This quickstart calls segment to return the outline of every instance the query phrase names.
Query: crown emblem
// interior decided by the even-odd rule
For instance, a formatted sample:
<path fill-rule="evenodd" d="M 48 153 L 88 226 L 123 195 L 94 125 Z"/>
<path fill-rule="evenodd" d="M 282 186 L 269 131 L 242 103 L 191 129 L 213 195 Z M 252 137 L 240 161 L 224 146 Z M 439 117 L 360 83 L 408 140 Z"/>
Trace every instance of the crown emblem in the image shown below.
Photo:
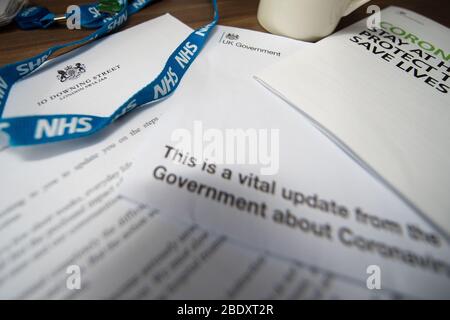
<path fill-rule="evenodd" d="M 225 37 L 230 40 L 237 40 L 239 39 L 239 35 L 237 34 L 231 33 L 227 33 Z"/>
<path fill-rule="evenodd" d="M 58 73 L 57 77 L 60 82 L 64 82 L 67 80 L 72 80 L 76 79 L 82 75 L 85 71 L 86 73 L 86 67 L 85 65 L 80 63 L 76 63 L 74 66 L 70 65 L 66 66 L 63 70 L 59 70 L 57 71 Z"/>

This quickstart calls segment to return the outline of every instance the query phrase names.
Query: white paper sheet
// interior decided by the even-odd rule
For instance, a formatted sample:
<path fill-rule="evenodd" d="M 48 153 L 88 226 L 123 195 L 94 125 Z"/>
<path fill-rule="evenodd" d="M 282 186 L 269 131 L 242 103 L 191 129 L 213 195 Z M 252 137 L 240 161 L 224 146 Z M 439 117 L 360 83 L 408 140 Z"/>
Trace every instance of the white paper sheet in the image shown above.
<path fill-rule="evenodd" d="M 220 27 L 205 48 L 205 58 L 198 61 L 189 74 L 185 85 L 165 104 L 176 106 L 170 116 L 170 125 L 164 128 L 167 138 L 156 142 L 150 140 L 141 145 L 141 152 L 135 156 L 134 168 L 128 172 L 128 178 L 121 191 L 124 195 L 165 210 L 169 215 L 201 226 L 280 256 L 316 266 L 354 281 L 364 288 L 368 277 L 367 268 L 373 265 L 380 267 L 382 278 L 381 291 L 366 289 L 373 294 L 384 293 L 413 297 L 447 297 L 450 292 L 449 266 L 450 254 L 448 245 L 435 229 L 374 177 L 358 166 L 338 147 L 295 110 L 252 79 L 252 75 L 260 68 L 289 54 L 292 42 L 265 34 Z M 259 172 L 266 165 L 239 165 L 217 164 L 215 174 L 202 171 L 202 162 L 194 167 L 180 164 L 171 152 L 166 158 L 168 146 L 176 146 L 171 134 L 185 128 L 195 138 L 198 124 L 197 120 L 201 120 L 203 132 L 213 129 L 224 133 L 227 129 L 279 129 L 279 169 L 276 174 L 263 176 Z M 239 183 L 239 174 L 257 176 L 271 185 L 275 184 L 275 193 L 265 193 Z M 287 197 L 293 193 L 307 197 L 312 205 L 294 203 Z M 255 52 L 247 47 L 270 49 L 274 52 L 281 52 L 281 57 Z M 246 210 L 243 203 L 256 202 L 257 209 Z M 223 178 L 224 169 L 232 170 L 232 178 Z M 281 211 L 287 220 L 283 223 L 276 221 Z M 414 238 L 417 234 L 415 227 L 424 232 L 418 241 Z M 345 207 L 349 214 L 339 214 L 337 207 Z M 298 223 L 296 227 L 291 227 L 294 216 Z M 204 141 L 207 145 L 212 143 L 212 136 L 208 136 L 209 141 Z M 225 38 L 230 33 L 235 40 Z M 437 243 L 431 244 L 429 239 L 435 239 Z M 201 90 L 202 96 L 193 94 Z M 428 241 L 421 239 L 426 234 Z"/>
<path fill-rule="evenodd" d="M 168 19 L 158 18 L 147 22 L 117 33 L 80 48 L 47 63 L 45 67 L 39 69 L 24 80 L 16 83 L 12 88 L 2 117 L 23 116 L 37 114 L 47 115 L 56 114 L 90 114 L 98 116 L 109 116 L 133 94 L 140 90 L 157 76 L 164 66 L 168 57 L 189 34 L 191 30 L 181 23 L 167 23 Z M 74 70 L 79 62 L 86 71 L 78 74 L 78 78 L 62 81 L 58 79 L 59 71 L 71 66 Z M 30 94 L 30 86 L 33 86 L 33 94 Z"/>
<path fill-rule="evenodd" d="M 365 20 L 323 40 L 312 49 L 300 53 L 257 73 L 257 78 L 273 91 L 316 122 L 333 140 L 398 193 L 415 209 L 433 222 L 447 237 L 450 233 L 450 198 L 447 193 L 450 188 L 450 132 L 448 123 L 450 118 L 450 82 L 449 78 L 450 64 L 449 29 L 413 12 L 394 7 L 381 11 L 381 23 L 395 38 L 386 38 L 387 34 L 373 31 L 367 35 Z"/>
<path fill-rule="evenodd" d="M 71 263 L 66 260 L 92 241 L 89 233 L 83 234 L 68 232 L 117 195 L 117 188 L 123 181 L 121 175 L 133 165 L 128 159 L 133 150 L 137 150 L 140 140 L 158 137 L 156 131 L 161 121 L 162 109 L 160 103 L 148 108 L 144 107 L 116 122 L 111 127 L 91 137 L 49 145 L 18 148 L 0 147 L 0 262 L 0 298 L 27 297 L 63 297 L 74 293 L 69 291 L 47 295 L 44 291 L 53 286 L 65 286 L 65 282 L 54 281 L 38 288 L 38 294 L 28 290 L 46 277 L 63 263 L 69 264 L 58 271 L 61 277 L 67 277 L 65 268 Z M 169 14 L 124 31 L 125 37 L 121 33 L 104 39 L 99 48 L 96 43 L 82 48 L 82 55 L 89 55 L 88 59 L 83 61 L 94 71 L 102 69 L 110 56 L 116 58 L 113 63 L 123 65 L 122 73 L 127 73 L 137 68 L 141 62 L 150 61 L 155 65 L 161 65 L 166 57 L 159 56 L 161 52 L 173 50 L 192 30 Z M 44 79 L 51 78 L 55 83 L 59 64 L 64 64 L 67 57 L 63 56 L 49 63 L 40 74 L 27 79 L 17 85 L 17 90 L 23 94 L 22 98 L 37 101 L 39 97 L 50 94 L 53 89 L 42 85 Z M 105 93 L 105 88 L 99 85 L 86 92 L 90 100 L 98 103 L 101 110 L 105 100 L 111 102 L 110 96 L 129 87 L 122 78 L 121 88 L 109 87 L 108 81 L 103 82 L 111 95 Z M 148 40 L 149 35 L 160 31 L 167 32 L 158 49 L 154 50 L 152 41 Z M 91 235 L 103 229 L 103 222 L 86 220 L 86 228 L 94 229 Z M 139 52 L 140 59 L 130 57 L 121 45 L 125 43 L 132 57 Z M 157 66 L 140 72 L 134 79 L 145 76 L 146 71 L 157 70 Z M 58 107 L 67 103 L 74 107 L 72 100 L 65 99 Z M 109 221 L 106 214 L 107 221 L 114 226 L 116 217 Z M 62 234 L 67 236 L 68 244 L 62 240 Z M 106 288 L 99 297 L 107 294 Z M 47 267 L 40 268 L 40 263 Z M 107 50 L 101 49 L 104 44 Z M 130 86 L 138 85 L 132 82 Z M 115 51 L 110 55 L 108 51 Z"/>

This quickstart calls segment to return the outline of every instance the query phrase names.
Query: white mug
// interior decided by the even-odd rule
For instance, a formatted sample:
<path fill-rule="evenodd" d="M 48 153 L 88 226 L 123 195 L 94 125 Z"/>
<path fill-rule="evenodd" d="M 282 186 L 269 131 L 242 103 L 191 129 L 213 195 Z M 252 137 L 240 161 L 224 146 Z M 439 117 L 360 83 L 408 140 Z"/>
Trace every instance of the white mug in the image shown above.
<path fill-rule="evenodd" d="M 333 32 L 342 17 L 349 14 L 362 5 L 371 0 L 260 0 L 258 11 L 258 20 L 262 27 L 271 33 L 307 41 L 315 41 L 327 36 Z"/>

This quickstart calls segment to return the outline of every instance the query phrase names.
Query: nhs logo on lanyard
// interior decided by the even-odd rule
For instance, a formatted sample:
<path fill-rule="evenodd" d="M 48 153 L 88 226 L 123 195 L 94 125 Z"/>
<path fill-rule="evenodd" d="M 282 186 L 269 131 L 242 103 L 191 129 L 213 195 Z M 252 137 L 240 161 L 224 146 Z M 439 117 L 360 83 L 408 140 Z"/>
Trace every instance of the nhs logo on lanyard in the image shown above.
<path fill-rule="evenodd" d="M 159 83 L 154 86 L 154 99 L 158 99 L 170 93 L 174 87 L 176 87 L 180 78 L 173 68 L 170 66 L 167 72 Z M 175 57 L 175 60 L 178 64 L 180 68 L 184 70 L 186 66 L 190 64 L 194 56 L 198 49 L 198 46 L 188 41 L 177 53 Z"/>
<path fill-rule="evenodd" d="M 23 76 L 29 73 L 30 73 L 37 68 L 43 63 L 47 60 L 48 56 L 49 55 L 45 55 L 39 58 L 34 61 L 31 61 L 27 63 L 24 63 L 16 67 L 16 69 L 20 76 Z"/>
<path fill-rule="evenodd" d="M 44 138 L 53 138 L 59 136 L 69 135 L 77 133 L 82 133 L 89 132 L 92 128 L 91 122 L 93 118 L 89 117 L 72 117 L 63 117 L 50 119 L 41 119 L 37 120 L 36 128 L 34 136 L 35 140 L 40 140 Z"/>

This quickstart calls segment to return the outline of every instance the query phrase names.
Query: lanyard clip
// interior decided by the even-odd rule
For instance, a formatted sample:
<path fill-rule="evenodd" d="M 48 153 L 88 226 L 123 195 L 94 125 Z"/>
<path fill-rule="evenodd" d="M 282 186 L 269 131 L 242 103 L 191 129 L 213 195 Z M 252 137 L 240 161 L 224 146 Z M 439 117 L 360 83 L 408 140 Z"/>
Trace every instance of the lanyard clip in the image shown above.
<path fill-rule="evenodd" d="M 99 11 L 103 13 L 114 14 L 115 14 L 121 11 L 124 5 L 124 1 L 122 0 L 100 0 L 98 6 Z"/>
<path fill-rule="evenodd" d="M 66 15 L 58 15 L 60 16 L 56 16 L 52 19 L 56 22 L 65 22 L 67 19 Z"/>

